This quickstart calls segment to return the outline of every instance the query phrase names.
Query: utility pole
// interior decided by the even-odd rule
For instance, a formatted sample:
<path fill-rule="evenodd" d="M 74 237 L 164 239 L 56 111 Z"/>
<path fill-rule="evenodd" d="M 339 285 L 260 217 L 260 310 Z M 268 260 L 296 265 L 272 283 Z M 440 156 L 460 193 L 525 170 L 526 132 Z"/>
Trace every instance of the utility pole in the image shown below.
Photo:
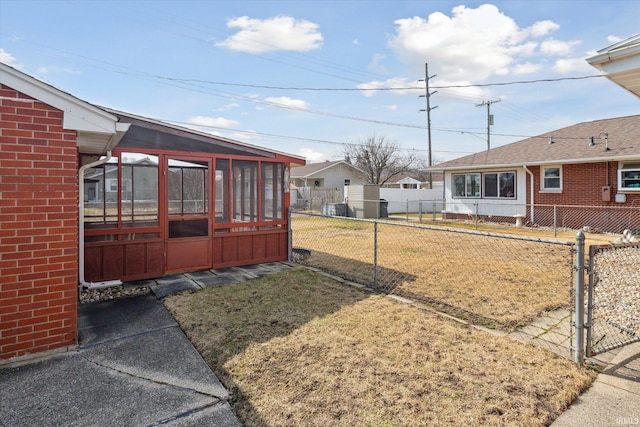
<path fill-rule="evenodd" d="M 486 105 L 487 107 L 487 150 L 491 149 L 490 148 L 490 126 L 493 125 L 493 115 L 490 114 L 490 108 L 491 104 L 495 103 L 500 102 L 499 98 L 498 100 L 488 101 L 484 101 L 480 104 L 476 104 L 476 107 L 481 107 Z"/>
<path fill-rule="evenodd" d="M 433 109 L 438 108 L 437 106 L 433 107 L 430 106 L 430 96 L 438 92 L 437 91 L 431 92 L 429 90 L 429 80 L 437 76 L 435 74 L 429 77 L 428 68 L 428 63 L 425 63 L 425 79 L 420 81 L 425 81 L 425 95 L 419 95 L 426 98 L 426 108 L 419 111 L 426 111 L 427 115 L 428 142 L 428 165 L 432 167 L 432 155 L 431 132 L 431 128 L 430 111 Z M 430 170 L 429 175 L 429 189 L 432 189 L 432 173 Z"/>

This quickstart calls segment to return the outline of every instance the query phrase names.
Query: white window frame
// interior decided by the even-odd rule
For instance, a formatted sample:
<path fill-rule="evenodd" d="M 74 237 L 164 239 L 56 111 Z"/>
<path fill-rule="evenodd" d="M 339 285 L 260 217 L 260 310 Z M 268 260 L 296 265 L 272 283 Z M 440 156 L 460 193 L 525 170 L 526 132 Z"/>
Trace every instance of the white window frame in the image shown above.
<path fill-rule="evenodd" d="M 451 177 L 452 189 L 452 198 L 468 198 L 477 199 L 481 198 L 482 194 L 482 174 L 479 172 L 469 172 L 465 173 L 452 173 Z M 464 195 L 459 195 L 455 194 L 455 176 L 464 176 Z M 472 175 L 477 177 L 477 182 L 478 190 L 477 195 L 469 195 L 469 179 Z"/>
<path fill-rule="evenodd" d="M 563 174 L 562 165 L 549 165 L 545 166 L 540 166 L 540 192 L 553 193 L 561 193 L 563 186 Z M 559 187 L 545 187 L 545 177 L 547 169 L 556 169 L 556 167 L 559 171 L 559 177 L 558 175 L 559 183 Z"/>
<path fill-rule="evenodd" d="M 482 197 L 488 199 L 504 199 L 509 200 L 516 199 L 517 177 L 517 171 L 508 170 L 510 171 L 483 172 L 481 181 L 482 187 Z M 508 174 L 513 174 L 513 191 L 511 196 L 505 196 L 501 195 L 501 191 L 500 186 L 502 176 Z M 488 175 L 496 175 L 496 196 L 490 196 L 486 195 L 486 191 L 487 187 L 485 181 L 485 177 Z"/>
<path fill-rule="evenodd" d="M 618 191 L 623 192 L 640 192 L 640 187 L 627 187 L 623 186 L 623 182 L 625 178 L 623 178 L 623 173 L 633 172 L 640 175 L 640 163 L 620 163 L 618 170 Z"/>

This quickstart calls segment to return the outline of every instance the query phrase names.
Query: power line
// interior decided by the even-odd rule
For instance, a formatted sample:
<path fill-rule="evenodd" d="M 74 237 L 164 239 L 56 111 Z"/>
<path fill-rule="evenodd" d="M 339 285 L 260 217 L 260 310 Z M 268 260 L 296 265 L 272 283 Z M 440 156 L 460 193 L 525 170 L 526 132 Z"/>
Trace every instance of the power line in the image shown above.
<path fill-rule="evenodd" d="M 146 73 L 120 72 L 126 74 L 150 77 L 158 79 L 186 83 L 196 83 L 227 86 L 243 87 L 263 89 L 299 91 L 366 91 L 389 91 L 424 90 L 424 86 L 393 87 L 379 88 L 342 88 L 320 87 L 299 87 L 279 86 L 252 84 L 224 82 L 196 79 L 169 77 L 160 75 Z M 551 79 L 541 79 L 526 81 L 503 82 L 480 84 L 453 85 L 435 86 L 429 86 L 433 89 L 442 89 L 463 88 L 482 87 L 501 86 L 521 84 L 529 84 L 545 82 L 557 82 L 571 80 L 580 80 L 604 77 L 603 75 L 594 75 L 592 76 L 570 77 Z"/>
<path fill-rule="evenodd" d="M 199 128 L 212 129 L 235 133 L 239 133 L 251 135 L 256 135 L 284 139 L 289 139 L 308 142 L 338 145 L 345 146 L 351 143 L 321 139 L 301 137 L 286 135 L 273 134 L 269 133 L 255 131 L 213 126 L 211 125 L 204 125 L 164 119 L 154 119 L 159 121 L 191 128 Z M 466 154 L 472 154 L 472 152 L 445 150 L 434 150 L 434 152 L 441 153 Z M 428 151 L 425 149 L 404 148 L 405 150 L 418 151 Z"/>

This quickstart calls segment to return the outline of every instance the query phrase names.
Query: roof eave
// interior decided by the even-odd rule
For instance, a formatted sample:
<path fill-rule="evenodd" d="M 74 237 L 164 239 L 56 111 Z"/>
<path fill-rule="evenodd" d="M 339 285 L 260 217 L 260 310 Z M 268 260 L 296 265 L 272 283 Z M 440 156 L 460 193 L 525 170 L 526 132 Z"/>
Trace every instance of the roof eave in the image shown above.
<path fill-rule="evenodd" d="M 71 95 L 5 64 L 0 63 L 0 83 L 28 96 L 39 102 L 49 105 L 63 112 L 63 129 L 77 131 L 77 145 L 80 152 L 91 154 L 105 154 L 113 145 L 118 138 L 118 121 L 117 117 L 89 103 Z"/>
<path fill-rule="evenodd" d="M 493 164 L 475 165 L 464 165 L 438 168 L 436 164 L 426 170 L 430 171 L 447 171 L 468 170 L 489 169 L 512 168 L 517 167 L 562 164 L 599 163 L 613 161 L 633 161 L 640 160 L 640 155 L 634 155 L 630 156 L 625 156 L 598 157 L 569 159 L 562 159 L 539 161 L 533 161 L 514 163 Z"/>

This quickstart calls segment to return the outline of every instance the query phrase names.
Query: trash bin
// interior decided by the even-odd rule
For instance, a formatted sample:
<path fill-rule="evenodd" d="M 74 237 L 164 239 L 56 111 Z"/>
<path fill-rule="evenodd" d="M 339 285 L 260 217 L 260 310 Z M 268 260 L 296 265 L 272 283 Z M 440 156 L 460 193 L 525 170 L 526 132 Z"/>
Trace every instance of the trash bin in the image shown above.
<path fill-rule="evenodd" d="M 379 217 L 382 218 L 388 218 L 388 201 L 387 201 L 384 199 L 380 199 L 380 206 Z"/>

